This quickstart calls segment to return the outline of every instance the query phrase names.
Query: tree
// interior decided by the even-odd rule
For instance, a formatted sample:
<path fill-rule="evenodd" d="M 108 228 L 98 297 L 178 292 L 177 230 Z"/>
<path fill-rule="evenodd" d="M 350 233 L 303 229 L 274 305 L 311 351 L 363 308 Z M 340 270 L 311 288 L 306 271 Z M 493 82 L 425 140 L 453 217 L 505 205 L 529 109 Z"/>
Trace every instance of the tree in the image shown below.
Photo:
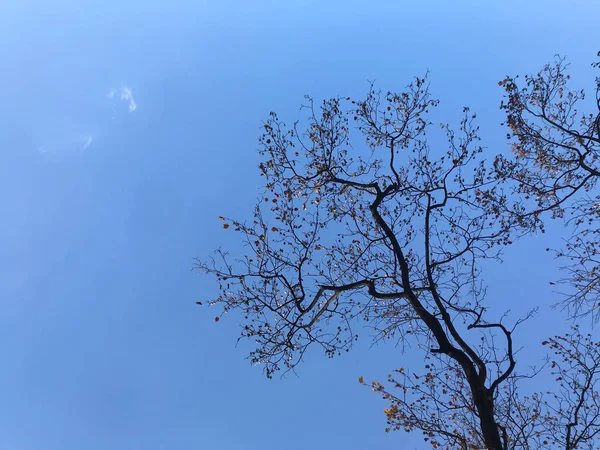
<path fill-rule="evenodd" d="M 287 126 L 273 112 L 264 124 L 260 153 L 265 158 L 259 167 L 266 187 L 249 223 L 222 217 L 223 226 L 241 233 L 246 254 L 236 259 L 221 249 L 208 261 L 199 261 L 198 268 L 216 276 L 221 295 L 213 302 L 225 311 L 238 310 L 243 320 L 242 336 L 258 343 L 250 355 L 251 362 L 263 365 L 269 378 L 278 370 L 294 370 L 309 347 L 318 346 L 330 357 L 351 350 L 361 323 L 375 330 L 375 340 L 411 341 L 424 349 L 426 364 L 423 372 L 398 368 L 386 385 L 376 382 L 371 384 L 390 404 L 386 411 L 390 430 L 421 430 L 433 448 L 491 449 L 593 448 L 595 435 L 600 431 L 600 400 L 595 382 L 600 365 L 599 345 L 576 328 L 568 336 L 556 336 L 545 342 L 556 356 L 549 363 L 558 385 L 554 393 L 521 394 L 520 381 L 535 374 L 517 372 L 513 331 L 532 314 L 509 324 L 506 316 L 494 317 L 487 311 L 481 271 L 482 259 L 498 259 L 503 248 L 541 226 L 544 209 L 560 214 L 566 195 L 531 205 L 526 197 L 536 171 L 524 162 L 540 165 L 534 154 L 539 146 L 515 145 L 517 157 L 488 156 L 481 146 L 474 114 L 465 107 L 457 130 L 442 123 L 447 150 L 442 154 L 433 151 L 427 139 L 433 128 L 426 114 L 439 103 L 430 96 L 427 78 L 416 78 L 404 92 L 382 94 L 372 87 L 363 101 L 337 98 L 325 100 L 319 108 L 307 97 L 308 124 Z M 515 99 L 516 84 L 512 78 L 501 82 L 507 88 L 509 123 L 517 138 L 528 143 L 524 129 L 533 130 L 529 121 L 518 116 L 525 94 Z M 558 182 L 570 186 L 574 181 L 558 176 Z M 555 175 L 547 165 L 547 174 Z"/>
<path fill-rule="evenodd" d="M 566 239 L 565 247 L 556 251 L 557 256 L 568 261 L 564 268 L 568 274 L 563 281 L 571 292 L 566 295 L 563 304 L 573 316 L 592 315 L 596 321 L 600 318 L 600 196 L 595 190 L 600 174 L 600 76 L 595 79 L 595 99 L 590 106 L 595 112 L 585 114 L 585 91 L 569 89 L 568 66 L 563 58 L 557 57 L 555 63 L 546 65 L 536 76 L 525 76 L 524 87 L 520 88 L 516 78 L 508 77 L 499 83 L 506 91 L 506 100 L 500 107 L 506 111 L 508 125 L 511 131 L 506 137 L 513 140 L 513 158 L 504 165 L 510 168 L 510 177 L 518 182 L 516 193 L 535 200 L 535 205 L 525 214 L 539 218 L 542 213 L 550 212 L 554 218 L 562 218 L 574 229 L 574 233 Z M 529 223 L 536 227 L 543 225 L 540 219 Z M 596 68 L 600 67 L 600 61 L 591 65 Z"/>

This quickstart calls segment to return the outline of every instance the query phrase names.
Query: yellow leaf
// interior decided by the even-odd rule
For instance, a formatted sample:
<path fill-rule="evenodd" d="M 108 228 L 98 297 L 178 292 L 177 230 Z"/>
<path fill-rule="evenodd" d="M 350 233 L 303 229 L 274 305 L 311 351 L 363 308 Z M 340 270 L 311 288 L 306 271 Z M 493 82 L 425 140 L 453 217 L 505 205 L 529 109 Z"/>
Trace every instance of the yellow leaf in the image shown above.
<path fill-rule="evenodd" d="M 223 228 L 225 229 L 229 228 L 229 224 L 225 223 L 224 225 L 223 223 Z"/>

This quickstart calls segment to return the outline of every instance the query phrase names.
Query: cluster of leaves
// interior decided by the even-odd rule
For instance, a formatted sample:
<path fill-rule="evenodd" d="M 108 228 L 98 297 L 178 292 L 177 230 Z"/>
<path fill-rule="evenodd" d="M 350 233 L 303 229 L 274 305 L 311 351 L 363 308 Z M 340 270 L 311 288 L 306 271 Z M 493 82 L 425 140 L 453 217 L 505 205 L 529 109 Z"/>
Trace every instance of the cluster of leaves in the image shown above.
<path fill-rule="evenodd" d="M 243 319 L 241 336 L 256 342 L 250 361 L 263 366 L 268 377 L 280 370 L 294 370 L 310 346 L 320 347 L 329 357 L 351 350 L 361 323 L 374 331 L 374 339 L 415 343 L 426 350 L 427 367 L 423 375 L 399 369 L 388 381 L 390 388 L 374 381 L 372 387 L 391 403 L 386 412 L 390 430 L 422 431 L 433 448 L 493 449 L 591 448 L 599 423 L 595 385 L 598 346 L 578 331 L 546 341 L 558 359 L 550 363 L 560 385 L 556 393 L 521 395 L 517 385 L 526 376 L 515 371 L 514 328 L 532 315 L 507 325 L 505 316 L 491 317 L 485 306 L 485 287 L 480 276 L 480 260 L 499 258 L 502 248 L 532 231 L 542 230 L 546 211 L 554 218 L 567 217 L 578 230 L 558 255 L 571 258 L 571 282 L 577 290 L 567 303 L 576 315 L 596 312 L 598 285 L 597 240 L 600 197 L 591 197 L 595 185 L 600 137 L 600 115 L 580 115 L 574 106 L 585 98 L 582 91 L 569 92 L 563 59 L 518 86 L 517 79 L 507 78 L 500 83 L 508 92 L 504 104 L 515 156 L 489 156 L 480 144 L 476 116 L 465 107 L 457 128 L 441 124 L 446 151 L 433 153 L 427 136 L 434 128 L 426 115 L 439 103 L 430 97 L 427 78 L 416 78 L 404 92 L 383 94 L 372 87 L 364 100 L 329 98 L 318 107 L 307 97 L 308 122 L 288 126 L 272 112 L 259 141 L 265 189 L 249 222 L 222 217 L 223 227 L 241 233 L 246 251 L 240 257 L 219 249 L 209 261 L 198 261 L 198 268 L 217 277 L 220 295 L 214 302 L 224 312 L 237 311 Z M 597 78 L 596 98 L 600 113 L 600 83 Z"/>

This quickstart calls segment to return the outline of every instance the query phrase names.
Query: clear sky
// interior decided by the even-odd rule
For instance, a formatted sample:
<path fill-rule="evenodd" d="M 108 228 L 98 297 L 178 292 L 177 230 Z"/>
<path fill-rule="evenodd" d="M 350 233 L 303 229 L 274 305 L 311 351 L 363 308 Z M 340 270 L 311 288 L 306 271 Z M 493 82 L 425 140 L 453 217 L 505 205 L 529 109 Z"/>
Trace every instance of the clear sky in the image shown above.
<path fill-rule="evenodd" d="M 600 48 L 600 1 L 363 1 L 291 0 L 51 1 L 3 0 L 0 4 L 0 204 L 2 208 L 0 227 L 0 448 L 8 450 L 253 449 L 264 450 L 402 448 L 422 447 L 422 437 L 385 433 L 384 401 L 357 382 L 359 376 L 384 380 L 388 371 L 415 360 L 391 347 L 368 348 L 366 340 L 355 352 L 333 360 L 312 352 L 296 376 L 268 381 L 244 359 L 248 345 L 235 346 L 238 329 L 234 316 L 214 323 L 215 313 L 194 304 L 215 297 L 214 280 L 191 272 L 194 257 L 207 255 L 217 244 L 235 246 L 235 236 L 221 229 L 218 215 L 248 217 L 259 191 L 257 144 L 261 122 L 272 109 L 291 120 L 298 118 L 303 96 L 364 95 L 371 79 L 383 90 L 401 90 L 413 76 L 430 71 L 432 93 L 443 102 L 438 113 L 455 122 L 464 104 L 477 111 L 485 144 L 492 152 L 506 146 L 498 107 L 502 93 L 496 83 L 507 74 L 533 72 L 559 52 L 570 59 L 576 85 L 592 87 L 591 64 Z M 493 307 L 523 312 L 525 303 L 543 305 L 539 316 L 519 336 L 527 354 L 535 359 L 539 336 L 567 329 L 548 308 L 555 297 L 548 285 L 555 263 L 541 252 L 551 238 L 542 236 L 510 250 L 503 265 L 487 269 Z"/>

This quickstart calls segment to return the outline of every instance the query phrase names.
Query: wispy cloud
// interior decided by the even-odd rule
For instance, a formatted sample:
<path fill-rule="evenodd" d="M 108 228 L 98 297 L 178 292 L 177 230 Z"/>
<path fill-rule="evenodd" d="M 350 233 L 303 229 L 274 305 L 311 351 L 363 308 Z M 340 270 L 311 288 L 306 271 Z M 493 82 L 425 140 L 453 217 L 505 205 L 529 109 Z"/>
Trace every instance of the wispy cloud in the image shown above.
<path fill-rule="evenodd" d="M 121 100 L 125 100 L 125 101 L 129 102 L 128 108 L 131 113 L 137 109 L 137 105 L 133 97 L 132 92 L 130 88 L 124 86 L 124 87 L 121 88 Z"/>
<path fill-rule="evenodd" d="M 41 135 L 35 139 L 40 141 L 36 148 L 39 153 L 45 154 L 49 157 L 62 156 L 76 152 L 83 152 L 89 149 L 93 144 L 95 148 L 102 140 L 98 133 L 98 127 L 80 123 L 77 117 L 65 117 L 53 118 L 53 123 L 48 125 L 45 129 L 40 131 Z M 122 86 L 110 89 L 106 94 L 104 111 L 112 113 L 112 120 L 116 119 L 117 109 L 122 111 L 126 108 L 129 113 L 137 111 L 137 104 L 135 99 L 133 89 L 123 84 Z"/>
<path fill-rule="evenodd" d="M 38 152 L 51 155 L 54 154 L 66 155 L 78 151 L 82 152 L 88 149 L 95 140 L 94 136 L 90 134 L 76 136 L 70 135 L 61 136 L 57 139 L 47 141 L 42 145 L 37 147 Z"/>
<path fill-rule="evenodd" d="M 133 112 L 137 109 L 137 105 L 133 96 L 132 89 L 126 86 L 122 86 L 119 90 L 115 89 L 111 89 L 107 95 L 108 99 L 114 99 L 118 92 L 120 92 L 120 100 L 126 101 L 128 104 L 128 108 L 129 112 Z"/>
<path fill-rule="evenodd" d="M 93 140 L 93 138 L 90 134 L 90 136 L 87 136 L 87 137 L 82 147 L 81 146 L 81 151 L 83 151 L 87 149 L 91 144 Z"/>

